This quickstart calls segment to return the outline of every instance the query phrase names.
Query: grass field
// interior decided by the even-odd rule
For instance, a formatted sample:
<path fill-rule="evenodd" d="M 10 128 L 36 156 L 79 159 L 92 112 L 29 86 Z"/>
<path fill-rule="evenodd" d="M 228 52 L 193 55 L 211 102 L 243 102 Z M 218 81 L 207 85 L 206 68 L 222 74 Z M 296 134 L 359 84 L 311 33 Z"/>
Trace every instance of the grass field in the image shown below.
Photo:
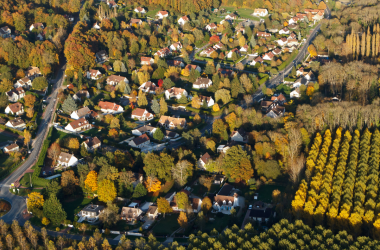
<path fill-rule="evenodd" d="M 272 192 L 277 189 L 281 191 L 282 193 L 285 189 L 285 187 L 284 186 L 276 185 L 263 185 L 265 186 L 261 186 L 258 191 L 258 200 L 268 203 L 271 203 L 272 199 Z"/>
<path fill-rule="evenodd" d="M 225 229 L 228 225 L 230 217 L 230 215 L 224 215 L 224 214 L 221 216 L 214 216 L 213 218 L 216 220 L 211 221 L 209 220 L 205 225 L 203 229 L 203 232 L 211 232 L 214 228 L 220 232 Z M 211 217 L 212 219 L 212 215 Z"/>
<path fill-rule="evenodd" d="M 161 8 L 156 8 L 158 9 L 151 10 L 146 13 L 147 18 L 148 17 L 155 18 L 155 14 L 156 16 L 157 12 L 161 10 Z"/>
<path fill-rule="evenodd" d="M 153 231 L 155 234 L 165 235 L 163 234 L 170 234 L 176 230 L 180 227 L 177 221 L 179 214 L 166 214 L 166 218 L 161 219 L 161 220 L 154 226 Z"/>
<path fill-rule="evenodd" d="M 79 140 L 79 137 L 74 135 L 65 133 L 57 130 L 58 129 L 54 129 L 52 135 L 52 137 L 51 142 L 55 142 L 57 139 L 62 140 L 68 138 L 78 138 Z"/>
<path fill-rule="evenodd" d="M 9 167 L 13 164 L 13 158 L 5 154 L 3 154 L 0 158 L 0 170 L 4 170 Z"/>
<path fill-rule="evenodd" d="M 221 6 L 222 9 L 223 7 L 226 11 L 227 13 L 228 11 L 232 12 L 236 11 L 238 14 L 239 18 L 249 19 L 258 21 L 261 19 L 257 17 L 250 15 L 255 11 L 252 9 L 243 8 L 239 8 L 228 6 Z"/>
<path fill-rule="evenodd" d="M 82 196 L 81 196 L 76 199 L 72 200 L 73 199 L 67 200 L 63 200 L 62 205 L 67 214 L 67 219 L 73 221 L 76 214 L 87 205 L 91 203 L 94 200 L 86 198 L 85 198 Z"/>

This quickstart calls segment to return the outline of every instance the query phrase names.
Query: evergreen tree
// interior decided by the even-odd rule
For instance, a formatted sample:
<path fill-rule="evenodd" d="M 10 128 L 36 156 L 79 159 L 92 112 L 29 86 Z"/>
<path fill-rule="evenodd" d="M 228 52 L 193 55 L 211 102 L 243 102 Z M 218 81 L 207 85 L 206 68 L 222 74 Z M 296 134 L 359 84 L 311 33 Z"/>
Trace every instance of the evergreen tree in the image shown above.
<path fill-rule="evenodd" d="M 156 129 L 153 135 L 153 138 L 159 141 L 161 141 L 164 137 L 164 135 L 160 128 L 156 128 Z"/>
<path fill-rule="evenodd" d="M 289 76 L 293 78 L 296 77 L 296 69 L 293 65 L 293 67 Z"/>
<path fill-rule="evenodd" d="M 58 225 L 65 220 L 66 220 L 66 213 L 63 209 L 61 204 L 55 195 L 51 195 L 45 202 L 43 208 L 43 212 L 44 216 L 50 220 L 53 225 Z"/>
<path fill-rule="evenodd" d="M 147 190 L 146 189 L 142 183 L 139 183 L 137 184 L 132 197 L 135 198 L 139 198 L 145 196 L 147 194 Z"/>
<path fill-rule="evenodd" d="M 208 103 L 207 105 L 206 97 L 203 102 L 202 108 L 205 109 L 209 108 L 208 107 Z"/>
<path fill-rule="evenodd" d="M 175 86 L 175 83 L 169 78 L 165 78 L 163 81 L 163 86 L 162 86 L 165 90 L 168 89 L 169 89 Z"/>
<path fill-rule="evenodd" d="M 205 74 L 206 74 L 210 75 L 214 73 L 215 71 L 215 69 L 213 65 L 208 63 L 206 66 L 205 71 L 204 70 Z"/>
<path fill-rule="evenodd" d="M 125 85 L 124 94 L 125 94 L 129 95 L 131 93 L 131 89 L 129 85 L 129 83 L 125 83 Z"/>
<path fill-rule="evenodd" d="M 218 63 L 216 67 L 216 72 L 218 72 L 221 67 L 220 63 Z"/>
<path fill-rule="evenodd" d="M 252 48 L 254 48 L 256 45 L 256 41 L 253 33 L 251 36 L 250 43 Z"/>
<path fill-rule="evenodd" d="M 97 82 L 97 89 L 100 90 L 101 90 L 101 86 L 100 82 Z"/>
<path fill-rule="evenodd" d="M 183 93 L 180 99 L 179 98 L 177 102 L 182 104 L 186 104 L 188 101 L 188 99 Z"/>
<path fill-rule="evenodd" d="M 68 96 L 62 105 L 62 109 L 66 114 L 70 114 L 74 111 L 78 109 L 77 106 L 77 105 L 74 100 L 71 96 L 72 95 L 68 95 Z"/>
<path fill-rule="evenodd" d="M 200 76 L 200 74 L 198 70 L 192 69 L 191 69 L 189 77 L 189 81 L 192 82 L 193 82 L 199 78 Z"/>
<path fill-rule="evenodd" d="M 160 112 L 160 106 L 157 100 L 155 98 L 152 102 L 151 108 L 152 110 L 155 114 L 159 114 Z"/>

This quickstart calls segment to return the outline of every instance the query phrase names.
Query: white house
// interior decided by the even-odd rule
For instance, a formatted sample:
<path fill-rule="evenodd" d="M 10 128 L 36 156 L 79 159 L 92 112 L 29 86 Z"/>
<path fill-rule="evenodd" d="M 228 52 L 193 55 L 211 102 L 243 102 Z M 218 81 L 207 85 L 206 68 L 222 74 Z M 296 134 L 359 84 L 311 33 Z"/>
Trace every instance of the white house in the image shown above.
<path fill-rule="evenodd" d="M 248 141 L 248 135 L 243 128 L 238 129 L 240 130 L 234 131 L 232 132 L 230 136 L 232 141 L 240 142 L 244 142 L 244 143 Z"/>
<path fill-rule="evenodd" d="M 156 130 L 156 128 L 148 125 L 144 125 L 144 126 L 137 128 L 133 130 L 132 129 L 132 134 L 137 136 L 141 136 L 141 135 L 146 133 L 147 134 L 151 136 L 153 135 Z"/>
<path fill-rule="evenodd" d="M 290 18 L 288 22 L 288 25 L 295 24 L 300 20 L 300 18 L 295 16 L 295 17 Z"/>
<path fill-rule="evenodd" d="M 240 55 L 240 51 L 236 48 L 232 49 L 232 50 L 228 52 L 227 57 L 228 58 L 232 58 L 233 52 L 234 54 L 235 52 L 238 57 Z"/>
<path fill-rule="evenodd" d="M 179 25 L 183 25 L 190 20 L 189 19 L 187 16 L 182 16 L 184 17 L 179 18 L 178 23 Z"/>
<path fill-rule="evenodd" d="M 296 47 L 299 43 L 297 39 L 288 39 L 287 42 L 287 46 L 290 46 L 288 47 L 293 46 L 295 45 Z"/>
<path fill-rule="evenodd" d="M 5 147 L 4 147 L 3 151 L 5 152 L 3 153 L 7 153 L 10 154 L 8 153 L 19 151 L 19 146 L 15 143 L 13 143 L 9 145 Z"/>
<path fill-rule="evenodd" d="M 147 82 L 146 82 L 141 85 L 140 84 L 139 90 L 141 90 L 146 93 L 153 94 L 157 93 L 156 92 L 157 87 L 158 88 L 153 82 L 149 81 Z"/>
<path fill-rule="evenodd" d="M 291 92 L 290 93 L 290 97 L 291 99 L 296 98 L 300 98 L 301 97 L 300 93 L 300 89 L 298 88 L 297 88 Z"/>
<path fill-rule="evenodd" d="M 99 219 L 99 215 L 104 211 L 105 207 L 101 205 L 99 205 L 89 204 L 79 212 L 79 216 L 86 220 L 90 222 L 95 222 Z"/>
<path fill-rule="evenodd" d="M 129 83 L 129 80 L 125 77 L 118 75 L 112 75 L 108 77 L 106 81 L 108 85 L 110 85 L 114 86 L 119 84 L 120 82 L 124 81 L 125 83 Z"/>
<path fill-rule="evenodd" d="M 26 78 L 27 76 L 30 80 L 34 80 L 33 79 L 42 75 L 40 69 L 37 67 L 31 66 L 30 68 L 29 66 L 25 72 L 24 73 Z"/>
<path fill-rule="evenodd" d="M 136 25 L 141 25 L 143 23 L 141 19 L 136 19 L 132 18 L 130 21 L 130 24 L 131 26 L 135 24 Z"/>
<path fill-rule="evenodd" d="M 158 215 L 158 207 L 156 206 L 151 205 L 151 207 L 150 205 L 146 214 L 146 216 L 147 214 L 149 218 L 151 218 L 155 219 Z"/>
<path fill-rule="evenodd" d="M 145 134 L 142 135 L 137 137 L 132 140 L 128 143 L 129 145 L 129 146 L 137 148 L 142 148 L 150 144 L 150 138 Z"/>
<path fill-rule="evenodd" d="M 92 28 L 97 29 L 95 30 L 100 30 L 101 27 L 100 26 L 98 23 L 99 22 L 96 22 L 94 23 Z"/>
<path fill-rule="evenodd" d="M 24 113 L 24 109 L 22 104 L 17 102 L 18 103 L 10 104 L 6 107 L 5 112 L 7 114 L 14 115 L 18 116 L 23 114 Z"/>
<path fill-rule="evenodd" d="M 136 7 L 134 10 L 134 12 L 144 14 L 146 13 L 145 9 L 141 7 Z"/>
<path fill-rule="evenodd" d="M 41 23 L 35 23 L 31 25 L 29 30 L 32 31 L 35 29 L 44 29 L 44 25 Z"/>
<path fill-rule="evenodd" d="M 198 89 L 205 89 L 209 88 L 212 84 L 212 83 L 211 79 L 207 78 L 205 78 L 199 77 L 193 84 L 193 88 Z"/>
<path fill-rule="evenodd" d="M 280 50 L 282 49 L 277 48 L 275 49 L 271 52 L 275 55 L 280 55 L 282 51 Z"/>
<path fill-rule="evenodd" d="M 159 121 L 158 124 L 158 125 L 167 129 L 177 129 L 178 126 L 180 126 L 183 128 L 187 127 L 186 126 L 186 119 L 184 118 L 179 118 L 167 116 L 161 116 Z"/>
<path fill-rule="evenodd" d="M 83 142 L 82 145 L 88 150 L 86 151 L 92 152 L 96 149 L 100 147 L 101 147 L 101 141 L 96 137 L 92 137 L 94 138 L 90 138 Z"/>
<path fill-rule="evenodd" d="M 257 10 L 256 8 L 252 14 L 253 16 L 262 17 L 266 16 L 268 15 L 268 11 L 267 9 L 257 8 Z"/>
<path fill-rule="evenodd" d="M 159 50 L 153 55 L 157 56 L 156 55 L 162 58 L 167 56 L 171 54 L 171 52 L 169 48 L 165 47 L 165 48 Z"/>
<path fill-rule="evenodd" d="M 168 60 L 166 61 L 169 67 L 170 66 L 179 67 L 183 68 L 185 66 L 183 62 L 178 60 Z"/>
<path fill-rule="evenodd" d="M 89 91 L 85 90 L 81 90 L 79 91 L 73 95 L 73 99 L 77 101 L 84 100 L 84 98 L 90 98 L 90 96 Z"/>
<path fill-rule="evenodd" d="M 150 57 L 141 57 L 140 62 L 141 60 L 141 65 L 147 65 L 149 66 L 153 64 L 154 63 L 154 59 Z"/>
<path fill-rule="evenodd" d="M 164 135 L 164 139 L 166 140 L 170 140 L 174 139 L 179 138 L 179 134 L 173 131 L 165 130 Z"/>
<path fill-rule="evenodd" d="M 263 32 L 257 32 L 257 37 L 271 38 L 269 37 L 271 37 L 271 33 Z"/>
<path fill-rule="evenodd" d="M 216 44 L 212 47 L 216 50 L 220 49 L 218 50 L 220 50 L 224 48 L 225 48 L 224 44 L 220 42 Z"/>
<path fill-rule="evenodd" d="M 209 47 L 207 48 L 200 53 L 200 56 L 203 56 L 210 57 L 211 55 L 215 50 L 213 47 Z"/>
<path fill-rule="evenodd" d="M 214 23 L 210 23 L 212 24 L 208 24 L 205 28 L 206 29 L 209 31 L 217 29 L 217 25 Z"/>
<path fill-rule="evenodd" d="M 9 101 L 12 102 L 16 102 L 21 99 L 25 96 L 25 91 L 22 87 L 18 87 L 20 88 L 13 89 L 7 92 L 6 93 L 7 96 Z"/>
<path fill-rule="evenodd" d="M 263 60 L 272 60 L 274 58 L 274 54 L 271 52 L 266 53 L 263 57 Z"/>
<path fill-rule="evenodd" d="M 111 102 L 108 102 L 100 101 L 98 105 L 101 109 L 102 112 L 105 113 L 112 114 L 116 114 L 124 112 L 124 110 L 121 106 Z"/>
<path fill-rule="evenodd" d="M 173 98 L 180 99 L 184 94 L 187 98 L 188 94 L 187 91 L 185 89 L 174 87 L 171 88 L 165 91 L 165 95 L 166 99 L 169 99 L 175 97 Z"/>
<path fill-rule="evenodd" d="M 275 42 L 279 43 L 277 44 L 282 47 L 287 44 L 288 40 L 287 39 L 283 37 L 283 38 L 280 39 Z"/>
<path fill-rule="evenodd" d="M 277 104 L 274 108 L 269 111 L 266 115 L 267 117 L 276 118 L 283 116 L 285 112 L 285 107 L 278 105 Z"/>
<path fill-rule="evenodd" d="M 25 77 L 23 78 L 18 80 L 14 85 L 15 88 L 19 88 L 20 87 L 29 89 L 32 85 L 32 81 L 27 77 Z"/>
<path fill-rule="evenodd" d="M 153 119 L 154 118 L 153 114 L 149 113 L 146 109 L 137 108 L 132 111 L 131 116 L 132 119 L 137 119 L 141 121 L 148 121 Z"/>
<path fill-rule="evenodd" d="M 290 32 L 290 30 L 286 27 L 285 27 L 283 28 L 279 31 L 280 36 L 281 35 L 286 34 L 287 36 Z"/>
<path fill-rule="evenodd" d="M 201 156 L 198 162 L 198 168 L 202 170 L 206 170 L 206 167 L 205 167 L 211 159 L 212 159 L 210 155 L 206 152 L 203 156 Z"/>
<path fill-rule="evenodd" d="M 4 38 L 10 37 L 11 35 L 11 29 L 7 26 L 3 26 L 5 27 L 1 27 L 0 30 L 0 36 Z"/>
<path fill-rule="evenodd" d="M 225 183 L 222 188 L 214 198 L 213 210 L 219 212 L 221 212 L 225 214 L 230 214 L 230 210 L 235 207 L 239 206 L 238 194 L 235 191 L 232 186 L 226 183 Z"/>
<path fill-rule="evenodd" d="M 156 15 L 158 19 L 161 19 L 169 17 L 168 16 L 168 12 L 166 11 L 159 11 Z"/>
<path fill-rule="evenodd" d="M 10 128 L 21 130 L 25 129 L 26 128 L 26 124 L 25 123 L 22 119 L 18 118 L 12 120 L 10 120 L 4 125 Z"/>
<path fill-rule="evenodd" d="M 72 132 L 81 132 L 92 128 L 92 125 L 84 118 L 80 118 L 80 119 L 70 122 L 64 129 Z"/>
<path fill-rule="evenodd" d="M 251 60 L 253 61 L 249 64 L 253 66 L 257 64 L 255 63 L 261 63 L 259 64 L 263 63 L 263 59 L 259 56 L 257 57 L 253 60 Z"/>
<path fill-rule="evenodd" d="M 178 42 L 174 43 L 169 47 L 171 51 L 181 51 L 182 47 L 182 46 L 181 42 Z"/>
<path fill-rule="evenodd" d="M 79 119 L 88 117 L 91 113 L 91 111 L 88 107 L 84 107 L 82 108 L 72 112 L 70 116 L 73 119 L 77 120 Z"/>
<path fill-rule="evenodd" d="M 143 212 L 140 208 L 136 207 L 123 207 L 121 212 L 120 217 L 123 221 L 124 220 L 131 222 L 135 222 Z"/>
<path fill-rule="evenodd" d="M 248 51 L 249 46 L 248 45 L 244 45 L 244 46 L 240 48 L 240 52 L 243 53 L 247 53 Z"/>
<path fill-rule="evenodd" d="M 189 198 L 190 205 L 193 210 L 194 213 L 198 213 L 201 209 L 202 200 L 199 198 Z"/>
<path fill-rule="evenodd" d="M 226 15 L 225 19 L 236 20 L 237 19 L 237 15 L 232 13 L 233 14 L 230 14 Z"/>
<path fill-rule="evenodd" d="M 202 106 L 205 101 L 206 101 L 208 107 L 212 107 L 215 103 L 212 97 L 205 96 L 201 95 L 199 95 L 200 101 L 201 102 L 200 105 Z"/>
<path fill-rule="evenodd" d="M 57 163 L 57 164 L 62 166 L 65 167 L 72 167 L 77 165 L 78 164 L 78 160 L 73 154 L 69 154 L 64 152 L 61 152 L 58 158 Z"/>
<path fill-rule="evenodd" d="M 102 77 L 102 73 L 98 70 L 92 69 L 88 71 L 87 72 L 87 77 L 88 79 L 97 80 L 101 78 Z"/>

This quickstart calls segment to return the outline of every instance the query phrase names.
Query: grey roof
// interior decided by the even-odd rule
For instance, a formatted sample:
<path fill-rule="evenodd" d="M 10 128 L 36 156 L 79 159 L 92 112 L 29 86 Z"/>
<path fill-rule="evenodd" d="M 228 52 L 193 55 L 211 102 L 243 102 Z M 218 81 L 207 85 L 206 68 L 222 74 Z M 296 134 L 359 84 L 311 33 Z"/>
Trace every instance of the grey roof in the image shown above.
<path fill-rule="evenodd" d="M 174 137 L 178 134 L 177 133 L 172 131 L 166 130 L 165 132 L 165 136 L 172 138 L 176 138 Z"/>
<path fill-rule="evenodd" d="M 249 215 L 250 217 L 263 218 L 268 218 L 270 217 L 272 213 L 272 209 L 270 208 L 268 208 L 264 210 L 257 210 L 253 209 L 251 210 Z"/>
<path fill-rule="evenodd" d="M 78 116 L 79 117 L 83 117 L 87 115 L 91 112 L 89 108 L 87 107 L 82 107 L 84 108 L 79 109 L 73 112 L 76 112 Z"/>
<path fill-rule="evenodd" d="M 137 130 L 142 133 L 149 132 L 151 132 L 156 128 L 148 125 L 145 125 L 136 129 Z"/>
<path fill-rule="evenodd" d="M 232 186 L 227 183 L 226 182 L 218 193 L 217 195 L 228 196 L 229 196 L 233 188 Z"/>
<path fill-rule="evenodd" d="M 101 205 L 99 205 L 90 204 L 88 205 L 84 208 L 83 207 L 82 211 L 89 212 L 96 212 L 98 215 L 105 207 Z"/>
<path fill-rule="evenodd" d="M 149 207 L 147 213 L 150 214 L 154 214 L 156 212 L 157 208 L 157 206 L 152 206 L 154 205 L 150 206 Z"/>

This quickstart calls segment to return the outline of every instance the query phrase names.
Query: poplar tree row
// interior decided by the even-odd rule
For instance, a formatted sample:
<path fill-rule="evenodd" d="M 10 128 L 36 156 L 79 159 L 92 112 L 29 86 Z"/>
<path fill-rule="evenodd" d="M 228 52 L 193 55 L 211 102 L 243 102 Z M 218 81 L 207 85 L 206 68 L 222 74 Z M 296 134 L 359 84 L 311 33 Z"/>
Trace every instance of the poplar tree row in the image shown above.
<path fill-rule="evenodd" d="M 364 57 L 375 57 L 379 55 L 380 51 L 380 29 L 379 24 L 373 26 L 373 31 L 371 32 L 369 25 L 366 33 L 364 32 L 360 35 L 352 30 L 352 32 L 346 36 L 347 54 L 351 60 L 359 60 L 359 57 L 363 58 Z"/>

